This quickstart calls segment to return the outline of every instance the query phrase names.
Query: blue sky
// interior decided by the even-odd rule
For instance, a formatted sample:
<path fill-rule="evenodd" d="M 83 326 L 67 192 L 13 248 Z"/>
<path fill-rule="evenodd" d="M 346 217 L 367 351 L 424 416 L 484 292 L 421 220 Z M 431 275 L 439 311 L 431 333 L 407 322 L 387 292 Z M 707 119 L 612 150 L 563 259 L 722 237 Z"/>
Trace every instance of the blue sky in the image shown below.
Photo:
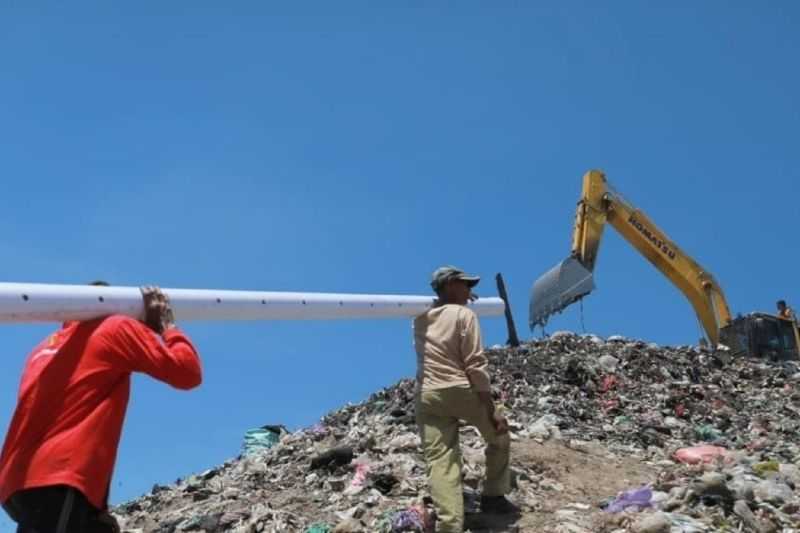
<path fill-rule="evenodd" d="M 157 284 L 176 287 L 426 294 L 429 273 L 442 263 L 454 263 L 491 279 L 498 270 L 506 277 L 519 330 L 526 336 L 528 290 L 534 279 L 568 254 L 572 220 L 583 172 L 602 167 L 611 181 L 719 279 L 735 311 L 770 310 L 781 296 L 800 304 L 796 280 L 800 109 L 799 38 L 800 8 L 796 2 L 673 2 L 660 7 L 644 2 L 546 2 L 493 5 L 488 2 L 377 4 L 370 2 L 269 4 L 190 2 L 33 4 L 13 1 L 0 5 L 0 228 L 0 280 L 78 283 L 101 277 L 119 285 Z M 202 388 L 185 394 L 146 378 L 136 378 L 111 497 L 116 503 L 237 455 L 244 430 L 266 423 L 308 426 L 329 410 L 414 373 L 409 322 L 396 320 L 347 322 L 197 323 L 185 327 L 202 353 L 206 375 Z M 694 343 L 700 335 L 694 316 L 684 297 L 612 231 L 607 232 L 595 272 L 599 289 L 584 304 L 586 330 L 603 335 L 619 333 L 663 343 Z M 24 355 L 52 326 L 6 326 L 1 329 L 0 430 L 8 426 Z M 550 329 L 581 330 L 579 311 L 574 308 L 552 322 Z M 487 319 L 483 324 L 488 345 L 505 341 L 503 320 Z M 486 295 L 496 292 L 491 281 L 478 287 Z"/>

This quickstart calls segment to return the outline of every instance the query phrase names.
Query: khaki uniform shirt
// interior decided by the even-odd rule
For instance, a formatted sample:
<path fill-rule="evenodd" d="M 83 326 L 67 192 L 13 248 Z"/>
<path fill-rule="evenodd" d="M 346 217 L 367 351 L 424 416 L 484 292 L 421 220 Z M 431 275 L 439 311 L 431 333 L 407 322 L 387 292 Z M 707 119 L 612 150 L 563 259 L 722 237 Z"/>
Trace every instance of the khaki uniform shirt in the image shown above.
<path fill-rule="evenodd" d="M 417 356 L 417 386 L 419 391 L 426 391 L 452 387 L 471 387 L 478 392 L 490 390 L 490 380 L 488 372 L 488 361 L 484 354 L 480 329 L 477 317 L 473 311 L 465 306 L 449 304 L 433 308 L 418 316 L 414 321 L 414 339 Z"/>

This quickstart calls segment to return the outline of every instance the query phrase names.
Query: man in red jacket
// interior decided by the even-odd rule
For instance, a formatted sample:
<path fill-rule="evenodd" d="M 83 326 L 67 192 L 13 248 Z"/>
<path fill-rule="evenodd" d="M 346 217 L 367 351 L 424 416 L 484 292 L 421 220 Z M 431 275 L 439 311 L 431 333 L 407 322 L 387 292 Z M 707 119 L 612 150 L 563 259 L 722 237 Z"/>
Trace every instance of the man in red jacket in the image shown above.
<path fill-rule="evenodd" d="M 145 287 L 142 291 L 145 310 L 145 323 L 120 315 L 82 322 L 69 322 L 37 346 L 29 356 L 22 375 L 17 404 L 0 457 L 0 503 L 18 525 L 18 533 L 59 533 L 116 532 L 120 529 L 108 511 L 108 493 L 129 396 L 131 373 L 142 372 L 177 388 L 187 390 L 198 386 L 202 379 L 201 361 L 190 340 L 176 326 L 167 297 L 157 288 Z"/>

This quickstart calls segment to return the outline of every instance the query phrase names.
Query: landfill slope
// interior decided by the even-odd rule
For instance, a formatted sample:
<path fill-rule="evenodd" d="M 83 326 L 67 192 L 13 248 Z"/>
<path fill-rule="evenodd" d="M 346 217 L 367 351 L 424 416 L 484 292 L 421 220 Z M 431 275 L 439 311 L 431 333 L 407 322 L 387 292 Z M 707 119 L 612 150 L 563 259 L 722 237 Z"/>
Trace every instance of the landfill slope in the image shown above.
<path fill-rule="evenodd" d="M 512 429 L 513 501 L 521 508 L 518 517 L 481 515 L 477 506 L 484 469 L 481 440 L 472 427 L 461 428 L 467 528 L 474 533 L 529 531 L 574 533 L 631 531 L 641 533 L 722 531 L 783 532 L 800 531 L 800 368 L 797 363 L 729 358 L 726 353 L 713 354 L 695 347 L 664 347 L 623 338 L 561 333 L 514 348 L 494 347 L 488 351 L 497 400 L 505 407 Z M 155 486 L 151 493 L 113 509 L 125 530 L 133 533 L 198 531 L 343 533 L 429 530 L 433 519 L 413 410 L 413 381 L 407 379 L 378 392 L 360 404 L 349 405 L 327 415 L 314 427 L 282 435 L 273 447 L 243 456 L 169 486 Z"/>

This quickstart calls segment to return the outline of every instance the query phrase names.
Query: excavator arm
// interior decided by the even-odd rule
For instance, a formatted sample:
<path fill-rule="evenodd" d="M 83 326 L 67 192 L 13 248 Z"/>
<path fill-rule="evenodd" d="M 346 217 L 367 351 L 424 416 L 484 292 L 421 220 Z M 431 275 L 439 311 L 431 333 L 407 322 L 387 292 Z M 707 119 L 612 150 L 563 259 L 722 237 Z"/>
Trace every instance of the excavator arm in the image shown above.
<path fill-rule="evenodd" d="M 572 257 L 576 258 L 587 271 L 593 272 L 604 228 L 608 220 L 608 188 L 606 180 L 602 173 L 592 170 L 584 176 L 581 199 L 578 203 L 572 241 Z"/>
<path fill-rule="evenodd" d="M 711 274 L 685 253 L 641 211 L 637 209 L 610 188 L 602 171 L 592 170 L 584 175 L 582 195 L 577 207 L 571 256 L 536 281 L 532 292 L 530 326 L 544 325 L 549 317 L 588 294 L 594 289 L 593 274 L 605 224 L 609 224 L 682 292 L 692 305 L 713 346 L 719 343 L 720 329 L 730 323 L 732 319 L 729 307 L 722 290 Z"/>

